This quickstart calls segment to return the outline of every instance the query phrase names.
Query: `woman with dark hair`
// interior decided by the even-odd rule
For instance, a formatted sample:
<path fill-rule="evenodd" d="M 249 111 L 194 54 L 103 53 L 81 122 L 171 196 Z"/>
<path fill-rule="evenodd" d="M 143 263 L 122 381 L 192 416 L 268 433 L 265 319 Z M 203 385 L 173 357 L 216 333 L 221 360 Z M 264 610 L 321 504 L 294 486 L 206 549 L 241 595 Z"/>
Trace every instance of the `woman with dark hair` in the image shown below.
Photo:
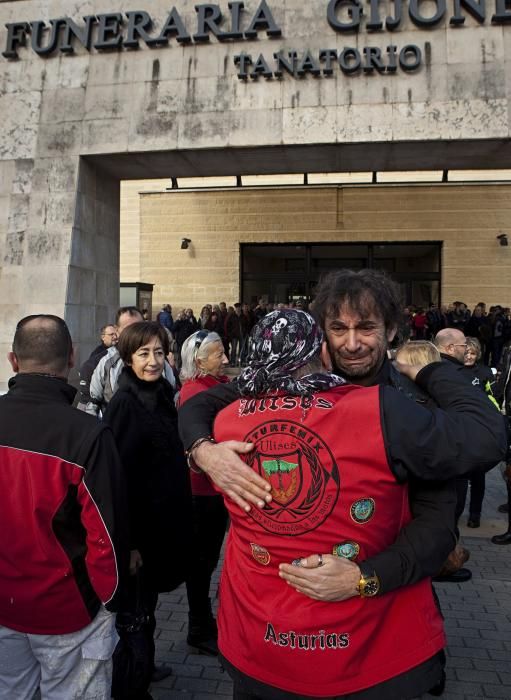
<path fill-rule="evenodd" d="M 224 333 L 223 326 L 220 315 L 216 311 L 212 311 L 210 316 L 204 325 L 203 329 L 212 332 L 217 333 L 221 339 Z"/>
<path fill-rule="evenodd" d="M 200 327 L 203 329 L 206 328 L 206 325 L 209 321 L 211 316 L 212 310 L 212 309 L 211 305 L 206 304 L 208 305 L 203 306 L 200 313 L 199 320 Z"/>
<path fill-rule="evenodd" d="M 150 638 L 151 662 L 154 668 L 154 643 L 155 615 L 158 593 L 173 590 L 185 580 L 190 549 L 187 535 L 191 528 L 191 498 L 189 478 L 183 447 L 177 431 L 177 414 L 172 386 L 162 377 L 166 356 L 169 351 L 168 337 L 163 327 L 153 322 L 136 322 L 124 330 L 117 345 L 124 367 L 120 376 L 117 390 L 108 406 L 104 419 L 114 433 L 126 478 L 128 494 L 130 543 L 130 572 L 133 576 L 132 585 L 126 596 L 126 612 L 136 609 L 136 594 L 135 575 L 140 568 L 141 595 L 149 620 L 147 633 Z M 170 669 L 158 669 L 152 680 L 160 679 L 170 674 Z"/>
<path fill-rule="evenodd" d="M 218 635 L 216 621 L 213 615 L 209 593 L 211 578 L 218 563 L 227 523 L 227 512 L 223 500 L 204 473 L 191 470 L 191 478 L 194 522 L 193 527 L 194 542 L 193 546 L 194 556 L 186 583 L 189 608 L 189 623 L 187 639 L 188 644 L 207 654 L 214 655 L 218 654 L 217 639 Z M 224 372 L 228 362 L 220 334 L 203 329 L 193 334 L 183 344 L 181 357 L 182 361 L 181 377 L 182 387 L 179 397 L 179 406 L 195 395 L 212 387 L 230 381 Z"/>

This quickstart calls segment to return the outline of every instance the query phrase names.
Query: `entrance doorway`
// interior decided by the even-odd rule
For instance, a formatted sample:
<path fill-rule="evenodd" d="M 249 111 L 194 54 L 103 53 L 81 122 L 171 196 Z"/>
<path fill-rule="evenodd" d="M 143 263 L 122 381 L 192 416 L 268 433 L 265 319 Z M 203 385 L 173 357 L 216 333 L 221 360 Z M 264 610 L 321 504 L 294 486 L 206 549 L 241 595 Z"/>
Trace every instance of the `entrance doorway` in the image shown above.
<path fill-rule="evenodd" d="M 369 268 L 385 270 L 401 285 L 403 304 L 426 307 L 431 302 L 441 304 L 441 242 L 412 243 L 384 243 L 294 244 L 241 244 L 241 298 L 249 304 L 264 296 L 271 303 L 286 303 L 304 298 L 308 303 L 313 299 L 316 285 L 323 275 L 332 269 L 347 268 L 358 270 Z"/>

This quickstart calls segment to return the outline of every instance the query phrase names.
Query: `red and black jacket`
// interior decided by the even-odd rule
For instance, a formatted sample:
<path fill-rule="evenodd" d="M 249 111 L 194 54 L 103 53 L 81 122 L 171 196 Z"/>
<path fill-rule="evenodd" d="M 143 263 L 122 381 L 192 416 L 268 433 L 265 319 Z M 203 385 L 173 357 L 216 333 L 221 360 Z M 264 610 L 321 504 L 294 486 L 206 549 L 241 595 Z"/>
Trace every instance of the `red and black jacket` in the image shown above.
<path fill-rule="evenodd" d="M 35 374 L 20 374 L 9 381 L 9 392 L 0 398 L 0 530 L 2 534 L 0 553 L 0 625 L 20 631 L 39 634 L 65 634 L 84 628 L 96 615 L 102 603 L 113 609 L 119 588 L 119 573 L 126 571 L 127 543 L 124 489 L 118 455 L 110 429 L 92 417 L 72 407 L 75 390 L 63 380 Z"/>

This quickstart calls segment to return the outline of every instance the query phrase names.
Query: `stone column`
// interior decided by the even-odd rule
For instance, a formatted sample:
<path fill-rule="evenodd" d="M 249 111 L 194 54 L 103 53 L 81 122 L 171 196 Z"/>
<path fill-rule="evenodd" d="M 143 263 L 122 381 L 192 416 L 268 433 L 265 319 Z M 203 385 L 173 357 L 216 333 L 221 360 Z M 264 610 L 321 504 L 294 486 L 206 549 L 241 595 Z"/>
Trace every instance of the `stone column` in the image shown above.
<path fill-rule="evenodd" d="M 3 307 L 0 323 L 1 337 L 0 352 L 3 359 L 9 350 L 16 323 L 21 317 L 35 313 L 51 313 L 64 317 L 68 323 L 77 351 L 76 364 L 79 365 L 98 341 L 98 331 L 101 326 L 113 320 L 119 297 L 119 181 L 103 175 L 83 158 L 59 155 L 32 159 L 0 161 L 0 234 L 3 250 L 0 273 L 0 303 Z M 0 362 L 0 390 L 5 390 L 10 371 L 7 360 Z"/>
<path fill-rule="evenodd" d="M 85 359 L 90 351 L 99 341 L 99 330 L 101 326 L 114 322 L 115 313 L 119 304 L 119 242 L 120 220 L 120 181 L 105 174 L 82 157 L 79 162 L 74 219 L 72 228 L 65 300 L 65 317 L 78 350 L 77 364 Z"/>

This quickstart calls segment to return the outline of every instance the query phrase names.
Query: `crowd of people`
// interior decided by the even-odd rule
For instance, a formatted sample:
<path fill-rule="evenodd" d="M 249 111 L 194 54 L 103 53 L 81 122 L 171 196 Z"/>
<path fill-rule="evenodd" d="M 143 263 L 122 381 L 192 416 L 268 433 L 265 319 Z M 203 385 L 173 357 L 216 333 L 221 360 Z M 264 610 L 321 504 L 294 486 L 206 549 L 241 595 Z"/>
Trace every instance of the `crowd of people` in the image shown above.
<path fill-rule="evenodd" d="M 466 335 L 477 339 L 480 343 L 484 364 L 496 367 L 500 361 L 504 345 L 511 340 L 511 308 L 498 305 L 489 307 L 488 312 L 484 302 L 478 302 L 471 313 L 466 304 L 460 301 L 456 301 L 448 306 L 439 306 L 431 302 L 427 310 L 421 307 L 408 306 L 404 310 L 405 323 L 404 328 L 404 338 L 414 340 L 433 339 L 440 330 L 447 328 L 455 328 L 460 330 Z"/>
<path fill-rule="evenodd" d="M 460 554 L 458 523 L 471 482 L 470 521 L 478 527 L 485 472 L 507 459 L 508 433 L 504 415 L 511 409 L 511 344 L 506 344 L 504 320 L 498 379 L 484 367 L 484 340 L 469 316 L 462 325 L 437 327 L 434 337 L 403 343 L 403 315 L 398 286 L 382 272 L 340 270 L 328 274 L 318 287 L 311 314 L 303 300 L 271 310 L 266 303 L 205 306 L 197 319 L 190 308 L 174 315 L 167 304 L 153 321 L 134 307 L 120 307 L 113 324 L 101 328 L 101 342 L 80 369 L 79 411 L 73 407 L 75 390 L 67 382 L 74 360 L 72 341 L 64 320 L 50 315 L 29 316 L 18 322 L 9 359 L 15 375 L 0 402 L 0 525 L 5 535 L 0 557 L 0 697 L 31 699 L 39 688 L 42 700 L 97 699 L 150 700 L 150 685 L 172 672 L 169 666 L 155 666 L 154 630 L 158 594 L 186 583 L 189 608 L 187 643 L 201 652 L 217 656 L 233 679 L 235 700 L 313 697 L 359 700 L 412 699 L 426 692 L 441 695 L 445 679 L 445 640 L 442 619 L 430 580 L 466 581 L 471 571 L 451 564 Z M 212 574 L 217 566 L 229 518 L 230 522 L 217 621 L 209 595 Z M 477 314 L 493 330 L 504 313 Z M 495 544 L 511 544 L 511 523 L 507 532 L 492 539 Z M 226 367 L 241 365 L 239 376 L 230 382 Z M 490 336 L 490 359 L 498 356 Z M 391 347 L 401 345 L 393 362 Z"/>
<path fill-rule="evenodd" d="M 251 304 L 238 302 L 228 306 L 224 301 L 217 304 L 207 304 L 203 306 L 197 319 L 192 308 L 179 310 L 174 320 L 172 313 L 172 308 L 171 304 L 165 304 L 157 315 L 156 320 L 168 330 L 172 338 L 176 364 L 180 366 L 183 343 L 191 334 L 200 329 L 217 333 L 222 341 L 227 358 L 231 367 L 243 366 L 246 362 L 248 351 L 248 340 L 253 327 L 262 317 L 276 309 L 291 308 L 306 309 L 306 300 L 300 299 L 287 303 L 267 303 L 263 297 L 256 302 Z"/>
<path fill-rule="evenodd" d="M 483 302 L 476 303 L 472 313 L 464 302 L 456 301 L 448 305 L 439 306 L 432 301 L 427 308 L 410 305 L 403 308 L 403 316 L 394 346 L 410 340 L 431 340 L 443 328 L 455 328 L 478 340 L 481 346 L 482 359 L 485 365 L 498 366 L 505 344 L 511 340 L 511 308 L 500 305 L 488 306 Z M 171 305 L 165 304 L 155 319 L 167 328 L 174 339 L 177 364 L 184 339 L 200 328 L 216 332 L 221 338 L 231 367 L 242 366 L 246 362 L 250 332 L 256 323 L 268 313 L 286 308 L 309 309 L 308 303 L 302 298 L 295 301 L 272 303 L 261 297 L 255 303 L 239 302 L 229 306 L 225 302 L 204 305 L 197 318 L 191 308 L 179 310 L 174 320 Z M 148 312 L 144 310 L 144 318 L 148 318 Z"/>

